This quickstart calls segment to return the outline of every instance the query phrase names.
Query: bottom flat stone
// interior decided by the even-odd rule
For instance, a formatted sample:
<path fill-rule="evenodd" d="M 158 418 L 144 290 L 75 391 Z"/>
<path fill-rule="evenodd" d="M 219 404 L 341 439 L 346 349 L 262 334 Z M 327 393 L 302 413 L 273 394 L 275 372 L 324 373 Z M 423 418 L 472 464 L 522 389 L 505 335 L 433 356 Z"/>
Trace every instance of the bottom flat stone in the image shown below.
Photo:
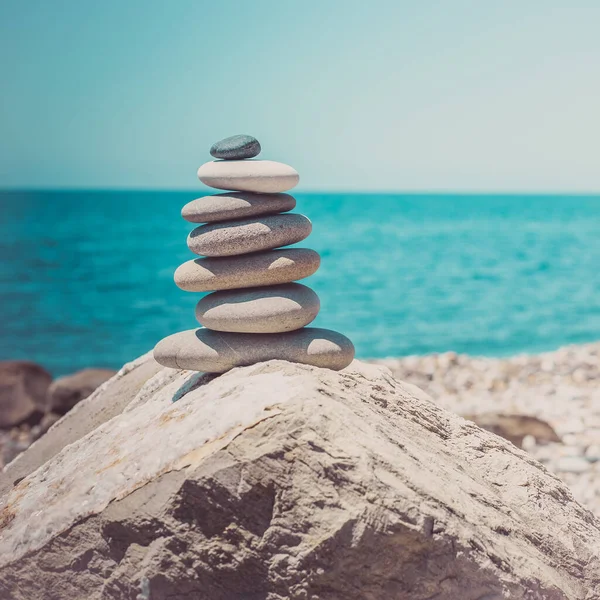
<path fill-rule="evenodd" d="M 306 328 L 284 333 L 259 334 L 219 332 L 202 328 L 176 333 L 161 340 L 154 349 L 154 359 L 162 365 L 168 367 L 214 373 L 221 373 L 238 366 L 245 366 L 260 362 L 277 359 L 336 370 L 341 370 L 352 362 L 355 351 L 352 342 L 342 334 L 330 330 L 317 328 Z"/>

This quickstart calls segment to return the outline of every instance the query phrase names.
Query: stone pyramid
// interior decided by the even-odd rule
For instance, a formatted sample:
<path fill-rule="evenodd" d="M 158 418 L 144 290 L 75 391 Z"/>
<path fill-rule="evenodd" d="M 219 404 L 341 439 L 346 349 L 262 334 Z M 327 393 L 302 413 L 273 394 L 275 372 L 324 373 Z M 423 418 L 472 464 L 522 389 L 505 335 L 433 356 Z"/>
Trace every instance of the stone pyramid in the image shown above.
<path fill-rule="evenodd" d="M 313 227 L 304 215 L 286 212 L 296 208 L 296 198 L 284 193 L 297 185 L 300 176 L 293 168 L 280 162 L 253 159 L 262 151 L 259 142 L 251 136 L 237 135 L 213 144 L 210 152 L 217 160 L 202 165 L 198 171 L 198 178 L 208 186 L 230 192 L 198 198 L 183 207 L 181 216 L 188 221 L 202 224 L 189 234 L 187 244 L 190 250 L 201 257 L 182 264 L 175 272 L 174 281 L 181 289 L 192 292 L 213 292 L 201 298 L 196 307 L 196 318 L 203 327 L 170 335 L 159 342 L 154 349 L 154 357 L 161 364 L 169 367 L 217 373 L 236 367 L 274 359 L 280 359 L 337 370 L 344 369 L 354 358 L 354 348 L 350 340 L 341 334 L 327 329 L 305 327 L 314 320 L 320 309 L 320 300 L 312 289 L 295 281 L 311 276 L 320 266 L 320 257 L 315 251 L 303 248 L 285 248 L 307 238 Z"/>

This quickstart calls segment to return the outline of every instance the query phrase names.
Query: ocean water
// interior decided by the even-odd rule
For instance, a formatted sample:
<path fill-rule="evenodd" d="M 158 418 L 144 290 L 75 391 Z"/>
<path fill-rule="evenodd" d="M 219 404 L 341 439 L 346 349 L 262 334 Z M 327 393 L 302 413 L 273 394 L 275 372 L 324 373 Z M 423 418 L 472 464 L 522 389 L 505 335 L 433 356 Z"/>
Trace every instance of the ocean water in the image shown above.
<path fill-rule="evenodd" d="M 306 281 L 321 296 L 322 310 L 314 325 L 340 330 L 353 340 L 359 357 L 387 357 L 452 350 L 477 355 L 506 355 L 555 349 L 566 344 L 600 340 L 600 197 L 461 195 L 297 194 L 298 210 L 311 218 L 314 233 L 298 246 L 311 247 L 322 255 L 322 267 Z M 172 275 L 177 265 L 193 257 L 185 245 L 186 235 L 194 226 L 180 219 L 180 207 L 200 194 L 192 192 L 0 192 L 0 305 L 2 309 L 0 332 L 0 359 L 27 359 L 39 362 L 58 376 L 88 366 L 117 367 L 152 348 L 157 341 L 172 332 L 195 327 L 194 307 L 200 295 L 181 291 L 173 284 Z"/>

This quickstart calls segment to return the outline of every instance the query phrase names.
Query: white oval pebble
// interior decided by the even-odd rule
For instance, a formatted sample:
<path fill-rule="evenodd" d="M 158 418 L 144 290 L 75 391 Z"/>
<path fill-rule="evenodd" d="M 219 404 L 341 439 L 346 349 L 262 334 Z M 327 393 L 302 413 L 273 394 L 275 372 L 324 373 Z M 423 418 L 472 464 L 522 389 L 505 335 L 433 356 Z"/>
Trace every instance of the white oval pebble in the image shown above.
<path fill-rule="evenodd" d="M 284 192 L 295 187 L 300 179 L 296 170 L 286 164 L 274 161 L 264 160 L 220 160 L 206 163 L 198 169 L 198 178 L 206 185 L 217 189 L 266 193 L 275 193 Z"/>

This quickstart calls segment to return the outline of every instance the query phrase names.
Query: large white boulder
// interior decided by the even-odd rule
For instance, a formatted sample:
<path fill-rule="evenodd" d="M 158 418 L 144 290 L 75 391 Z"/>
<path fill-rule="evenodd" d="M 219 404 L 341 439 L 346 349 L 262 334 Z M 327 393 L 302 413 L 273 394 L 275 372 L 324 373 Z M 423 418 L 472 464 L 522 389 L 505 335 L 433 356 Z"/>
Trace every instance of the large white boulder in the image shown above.
<path fill-rule="evenodd" d="M 218 377 L 160 367 L 147 355 L 126 368 L 80 404 L 5 470 L 0 511 L 0 598 L 25 599 L 245 599 L 492 600 L 510 599 L 589 600 L 600 597 L 600 523 L 574 500 L 566 486 L 514 445 L 442 409 L 415 387 L 394 380 L 386 368 L 355 362 L 341 373 L 277 360 L 236 369 Z"/>

